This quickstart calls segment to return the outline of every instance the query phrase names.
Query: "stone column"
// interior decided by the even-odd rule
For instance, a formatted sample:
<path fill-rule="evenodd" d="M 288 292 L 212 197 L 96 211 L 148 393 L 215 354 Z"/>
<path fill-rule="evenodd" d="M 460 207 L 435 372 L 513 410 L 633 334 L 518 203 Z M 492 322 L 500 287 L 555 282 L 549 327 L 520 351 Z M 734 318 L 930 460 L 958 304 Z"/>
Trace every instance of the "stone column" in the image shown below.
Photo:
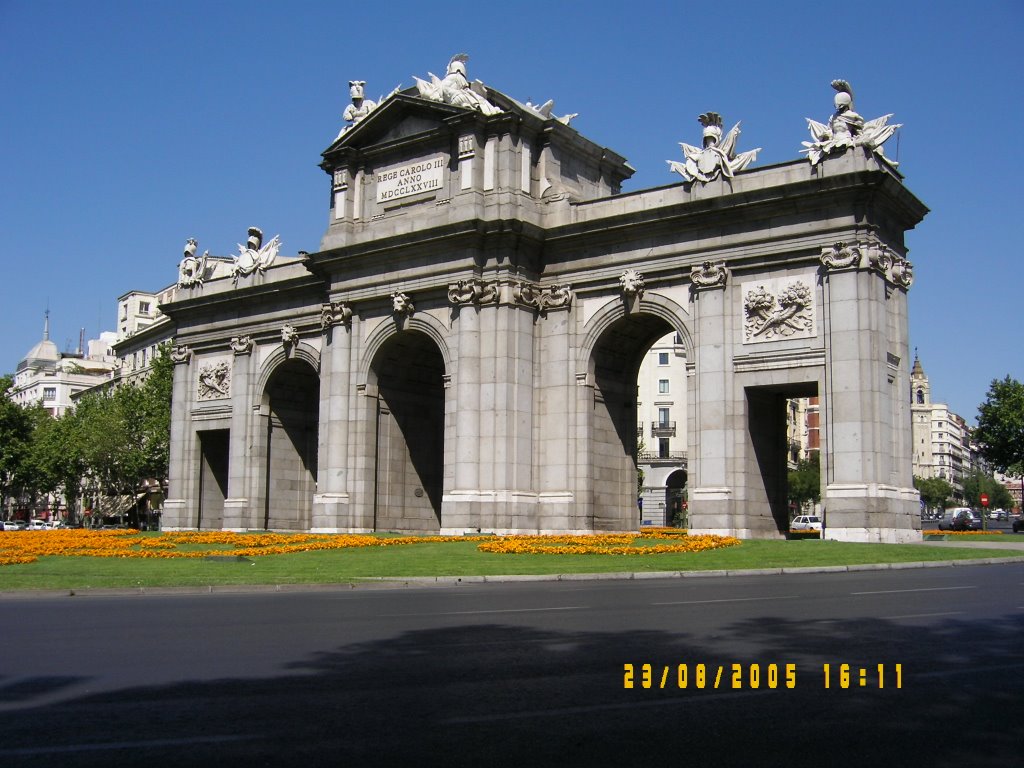
<path fill-rule="evenodd" d="M 234 357 L 232 369 L 231 390 L 232 411 L 230 429 L 228 483 L 227 497 L 224 501 L 223 526 L 225 530 L 243 531 L 256 526 L 250 507 L 249 491 L 253 468 L 249 459 L 248 446 L 250 441 L 249 428 L 251 421 L 250 365 L 254 344 L 250 336 L 232 337 L 230 344 Z"/>
<path fill-rule="evenodd" d="M 194 442 L 189 426 L 189 412 L 191 404 L 191 393 L 190 389 L 192 352 L 186 345 L 173 346 L 170 354 L 174 364 L 173 375 L 168 476 L 168 495 L 163 504 L 161 527 L 165 530 L 178 530 L 195 528 L 196 505 L 192 479 L 196 469 L 190 462 L 190 447 Z"/>
<path fill-rule="evenodd" d="M 694 267 L 691 272 L 695 323 L 695 344 L 694 429 L 688 434 L 690 529 L 703 533 L 733 534 L 734 493 L 730 451 L 733 432 L 731 361 L 729 355 L 732 325 L 729 321 L 726 288 L 729 272 L 724 263 L 716 264 L 705 262 L 702 267 Z"/>
<path fill-rule="evenodd" d="M 911 429 L 905 406 L 895 404 L 896 397 L 909 398 L 909 388 L 894 395 L 893 385 L 899 378 L 896 370 L 890 377 L 890 362 L 906 351 L 905 326 L 897 329 L 898 338 L 891 338 L 888 298 L 893 288 L 888 275 L 893 265 L 892 254 L 881 244 L 868 242 L 854 248 L 840 249 L 841 243 L 823 252 L 825 300 L 824 314 L 827 352 L 823 406 L 825 413 L 824 485 L 822 496 L 827 538 L 854 541 L 902 542 L 915 540 L 920 526 L 918 505 L 912 490 L 898 486 L 899 479 L 907 473 L 898 469 L 896 462 L 910 460 L 898 446 L 907 442 L 903 432 Z"/>
<path fill-rule="evenodd" d="M 481 374 L 480 337 L 480 305 L 473 302 L 475 282 L 464 281 L 449 288 L 449 300 L 459 311 L 454 326 L 458 349 L 458 367 L 454 377 L 456 407 L 454 431 L 454 487 L 442 500 L 442 533 L 458 533 L 483 527 L 480 520 L 480 444 L 481 440 L 480 389 Z"/>
<path fill-rule="evenodd" d="M 323 306 L 321 317 L 326 342 L 322 359 L 320 386 L 319 435 L 317 482 L 317 492 L 314 497 L 312 531 L 317 532 L 364 532 L 368 530 L 365 526 L 358 526 L 352 518 L 349 491 L 349 469 L 350 393 L 351 331 L 352 309 L 348 304 L 332 302 Z"/>

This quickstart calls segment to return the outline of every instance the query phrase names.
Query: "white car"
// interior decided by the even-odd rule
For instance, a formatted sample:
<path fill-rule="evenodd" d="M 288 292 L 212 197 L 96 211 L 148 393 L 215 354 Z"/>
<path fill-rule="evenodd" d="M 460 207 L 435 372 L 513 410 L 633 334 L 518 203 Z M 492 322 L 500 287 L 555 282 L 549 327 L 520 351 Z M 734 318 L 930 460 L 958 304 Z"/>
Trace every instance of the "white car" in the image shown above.
<path fill-rule="evenodd" d="M 48 526 L 46 521 L 37 519 L 34 519 L 29 521 L 28 525 L 26 526 L 26 530 L 48 530 Z"/>
<path fill-rule="evenodd" d="M 790 525 L 790 530 L 821 530 L 822 523 L 820 517 L 812 515 L 795 516 Z"/>

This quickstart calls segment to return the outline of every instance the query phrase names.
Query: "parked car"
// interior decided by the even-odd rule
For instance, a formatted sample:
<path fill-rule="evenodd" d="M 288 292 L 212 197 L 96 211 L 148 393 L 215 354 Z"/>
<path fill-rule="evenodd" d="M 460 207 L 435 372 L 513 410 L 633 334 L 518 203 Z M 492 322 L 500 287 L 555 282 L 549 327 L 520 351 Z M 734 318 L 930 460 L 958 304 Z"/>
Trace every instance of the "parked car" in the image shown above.
<path fill-rule="evenodd" d="M 821 521 L 820 517 L 811 515 L 802 515 L 794 518 L 790 525 L 790 530 L 821 530 Z"/>
<path fill-rule="evenodd" d="M 969 508 L 959 507 L 945 510 L 944 516 L 938 524 L 938 530 L 945 530 L 958 531 L 977 530 L 980 528 L 980 521 L 975 517 L 973 511 Z"/>
<path fill-rule="evenodd" d="M 1008 514 L 1006 510 L 1000 509 L 996 509 L 989 512 L 988 516 L 989 520 L 1004 521 L 1008 519 Z"/>
<path fill-rule="evenodd" d="M 31 519 L 26 527 L 26 530 L 48 530 L 48 526 L 46 521 L 38 519 Z"/>
<path fill-rule="evenodd" d="M 1013 521 L 1012 525 L 1012 529 L 1014 533 L 1024 532 L 1024 516 L 1020 516 Z"/>
<path fill-rule="evenodd" d="M 7 521 L 0 521 L 0 530 L 7 531 L 13 531 L 22 530 L 26 527 L 24 521 L 9 520 Z"/>

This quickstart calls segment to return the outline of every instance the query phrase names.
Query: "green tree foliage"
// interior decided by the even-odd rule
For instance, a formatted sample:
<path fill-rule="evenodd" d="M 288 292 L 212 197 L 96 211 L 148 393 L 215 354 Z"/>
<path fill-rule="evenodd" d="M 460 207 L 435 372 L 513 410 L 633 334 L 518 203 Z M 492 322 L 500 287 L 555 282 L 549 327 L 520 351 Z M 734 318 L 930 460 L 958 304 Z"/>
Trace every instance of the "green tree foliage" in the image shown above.
<path fill-rule="evenodd" d="M 921 498 L 929 509 L 944 509 L 949 499 L 953 496 L 954 490 L 951 484 L 942 478 L 923 478 L 914 476 L 914 487 L 919 491 Z"/>
<path fill-rule="evenodd" d="M 983 492 L 989 496 L 988 509 L 1013 509 L 1013 500 L 1007 489 L 993 477 L 975 471 L 966 476 L 964 482 L 964 495 L 967 505 L 976 509 L 982 509 L 980 496 Z"/>
<path fill-rule="evenodd" d="M 796 470 L 788 472 L 787 478 L 788 482 L 788 496 L 790 501 L 796 504 L 799 510 L 808 502 L 816 503 L 820 501 L 820 461 L 819 456 L 817 452 L 811 454 L 810 458 L 799 462 Z"/>
<path fill-rule="evenodd" d="M 993 380 L 988 391 L 986 401 L 979 406 L 978 426 L 973 436 L 981 446 L 982 454 L 998 471 L 1019 473 L 1024 467 L 1024 385 L 1008 376 L 1001 381 Z"/>
<path fill-rule="evenodd" d="M 32 425 L 32 413 L 13 402 L 7 394 L 13 384 L 13 379 L 10 375 L 0 377 L 0 510 L 4 502 L 20 485 L 24 474 L 26 457 L 31 445 Z"/>

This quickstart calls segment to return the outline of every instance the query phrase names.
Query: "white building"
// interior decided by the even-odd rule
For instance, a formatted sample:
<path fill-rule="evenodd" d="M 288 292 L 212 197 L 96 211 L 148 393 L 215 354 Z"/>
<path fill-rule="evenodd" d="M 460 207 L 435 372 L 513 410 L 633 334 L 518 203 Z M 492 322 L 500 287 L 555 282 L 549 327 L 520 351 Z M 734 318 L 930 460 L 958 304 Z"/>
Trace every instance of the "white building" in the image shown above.
<path fill-rule="evenodd" d="M 118 363 L 112 348 L 117 336 L 112 332 L 102 332 L 99 339 L 89 341 L 74 352 L 59 353 L 56 344 L 49 339 L 49 315 L 47 311 L 42 340 L 33 347 L 18 365 L 9 395 L 14 402 L 24 407 L 39 403 L 54 417 L 61 416 L 73 403 L 74 396 L 91 387 L 109 380 Z"/>
<path fill-rule="evenodd" d="M 915 356 L 911 377 L 912 451 L 913 475 L 927 479 L 936 477 L 946 480 L 953 487 L 955 496 L 962 499 L 964 477 L 970 467 L 969 430 L 964 419 L 950 410 L 947 404 L 931 402 L 930 385 L 919 359 Z"/>
<path fill-rule="evenodd" d="M 685 524 L 687 468 L 687 359 L 682 341 L 675 332 L 661 338 L 648 350 L 641 363 L 637 386 L 637 415 L 638 464 L 643 474 L 641 494 L 641 523 L 647 525 Z"/>

